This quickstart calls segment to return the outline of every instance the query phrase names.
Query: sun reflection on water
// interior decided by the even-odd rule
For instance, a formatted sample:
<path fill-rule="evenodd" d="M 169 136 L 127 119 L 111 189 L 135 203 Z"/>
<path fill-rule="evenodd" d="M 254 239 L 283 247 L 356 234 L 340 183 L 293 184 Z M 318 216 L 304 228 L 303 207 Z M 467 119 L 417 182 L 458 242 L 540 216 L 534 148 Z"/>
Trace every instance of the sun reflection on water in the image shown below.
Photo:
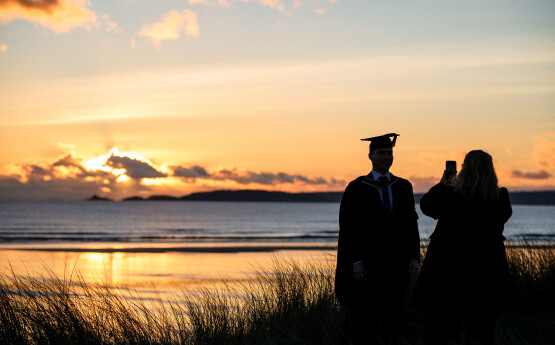
<path fill-rule="evenodd" d="M 237 253 L 195 253 L 173 252 L 149 253 L 110 252 L 110 253 L 95 252 L 93 248 L 91 252 L 78 253 L 74 252 L 9 250 L 0 250 L 0 273 L 10 276 L 12 271 L 20 276 L 41 278 L 53 274 L 64 279 L 76 279 L 79 275 L 86 284 L 98 284 L 112 288 L 136 292 L 144 297 L 151 298 L 162 295 L 167 296 L 187 290 L 197 290 L 203 286 L 213 287 L 243 281 L 261 271 L 271 272 L 276 260 L 283 259 L 287 260 L 294 259 L 300 262 L 307 260 L 311 262 L 329 260 L 331 253 L 296 251 Z"/>

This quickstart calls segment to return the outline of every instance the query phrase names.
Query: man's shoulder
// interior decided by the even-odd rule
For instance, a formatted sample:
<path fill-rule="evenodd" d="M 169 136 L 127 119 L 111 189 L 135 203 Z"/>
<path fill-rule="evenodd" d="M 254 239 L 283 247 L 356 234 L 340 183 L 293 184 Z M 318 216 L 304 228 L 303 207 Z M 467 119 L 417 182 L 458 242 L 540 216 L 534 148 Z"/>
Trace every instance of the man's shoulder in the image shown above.
<path fill-rule="evenodd" d="M 362 175 L 364 176 L 360 176 L 353 180 L 347 185 L 350 186 L 356 186 L 364 184 L 362 183 L 369 180 L 369 177 L 366 175 Z"/>
<path fill-rule="evenodd" d="M 360 176 L 355 179 L 349 182 L 345 190 L 347 192 L 353 192 L 357 190 L 361 190 L 361 189 L 365 188 L 365 184 L 363 182 L 367 181 L 369 177 L 365 176 Z"/>

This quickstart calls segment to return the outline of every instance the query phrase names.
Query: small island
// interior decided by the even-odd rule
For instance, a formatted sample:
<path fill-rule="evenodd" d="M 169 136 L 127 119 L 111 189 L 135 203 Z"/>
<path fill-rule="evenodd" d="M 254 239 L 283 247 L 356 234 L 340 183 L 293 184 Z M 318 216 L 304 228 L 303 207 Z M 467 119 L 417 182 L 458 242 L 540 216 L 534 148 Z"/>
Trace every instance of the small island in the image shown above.
<path fill-rule="evenodd" d="M 111 199 L 104 197 L 99 196 L 95 194 L 86 200 L 91 201 L 112 201 Z"/>

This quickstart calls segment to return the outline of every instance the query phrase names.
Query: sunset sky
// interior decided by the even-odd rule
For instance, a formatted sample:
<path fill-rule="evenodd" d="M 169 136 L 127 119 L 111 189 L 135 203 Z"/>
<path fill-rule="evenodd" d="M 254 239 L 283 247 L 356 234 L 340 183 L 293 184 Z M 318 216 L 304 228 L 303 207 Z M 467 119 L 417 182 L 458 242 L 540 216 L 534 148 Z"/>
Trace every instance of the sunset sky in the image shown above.
<path fill-rule="evenodd" d="M 289 191 L 341 191 L 351 179 L 369 172 L 368 145 L 359 138 L 394 132 L 399 133 L 392 172 L 411 181 L 416 192 L 425 192 L 442 175 L 445 159 L 460 162 L 470 149 L 483 149 L 493 155 L 500 183 L 512 190 L 555 190 L 555 1 L 465 1 L 229 0 L 132 0 L 116 1 L 72 0 L 0 0 L 0 199 L 83 199 L 95 194 L 117 199 L 136 195 L 169 194 L 177 196 L 214 189 L 259 189 Z"/>

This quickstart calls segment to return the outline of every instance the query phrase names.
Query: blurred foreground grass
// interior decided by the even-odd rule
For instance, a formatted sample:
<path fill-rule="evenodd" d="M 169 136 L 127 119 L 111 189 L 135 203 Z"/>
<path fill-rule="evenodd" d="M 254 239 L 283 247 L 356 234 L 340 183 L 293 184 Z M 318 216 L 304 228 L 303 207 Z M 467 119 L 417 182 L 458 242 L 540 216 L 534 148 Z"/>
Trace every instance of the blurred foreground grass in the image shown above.
<path fill-rule="evenodd" d="M 344 316 L 333 292 L 334 263 L 332 259 L 326 267 L 294 262 L 276 262 L 271 272 L 260 272 L 254 279 L 220 288 L 206 288 L 196 293 L 183 291 L 169 299 L 153 301 L 123 293 L 104 284 L 86 283 L 78 273 L 62 278 L 50 273 L 40 279 L 21 276 L 13 272 L 0 278 L 0 343 L 5 344 L 265 344 L 350 344 L 341 328 Z M 507 250 L 516 290 L 516 300 L 498 325 L 498 344 L 555 344 L 555 248 L 526 246 Z M 405 344 L 419 344 L 423 322 L 422 313 L 408 307 L 405 312 Z"/>

